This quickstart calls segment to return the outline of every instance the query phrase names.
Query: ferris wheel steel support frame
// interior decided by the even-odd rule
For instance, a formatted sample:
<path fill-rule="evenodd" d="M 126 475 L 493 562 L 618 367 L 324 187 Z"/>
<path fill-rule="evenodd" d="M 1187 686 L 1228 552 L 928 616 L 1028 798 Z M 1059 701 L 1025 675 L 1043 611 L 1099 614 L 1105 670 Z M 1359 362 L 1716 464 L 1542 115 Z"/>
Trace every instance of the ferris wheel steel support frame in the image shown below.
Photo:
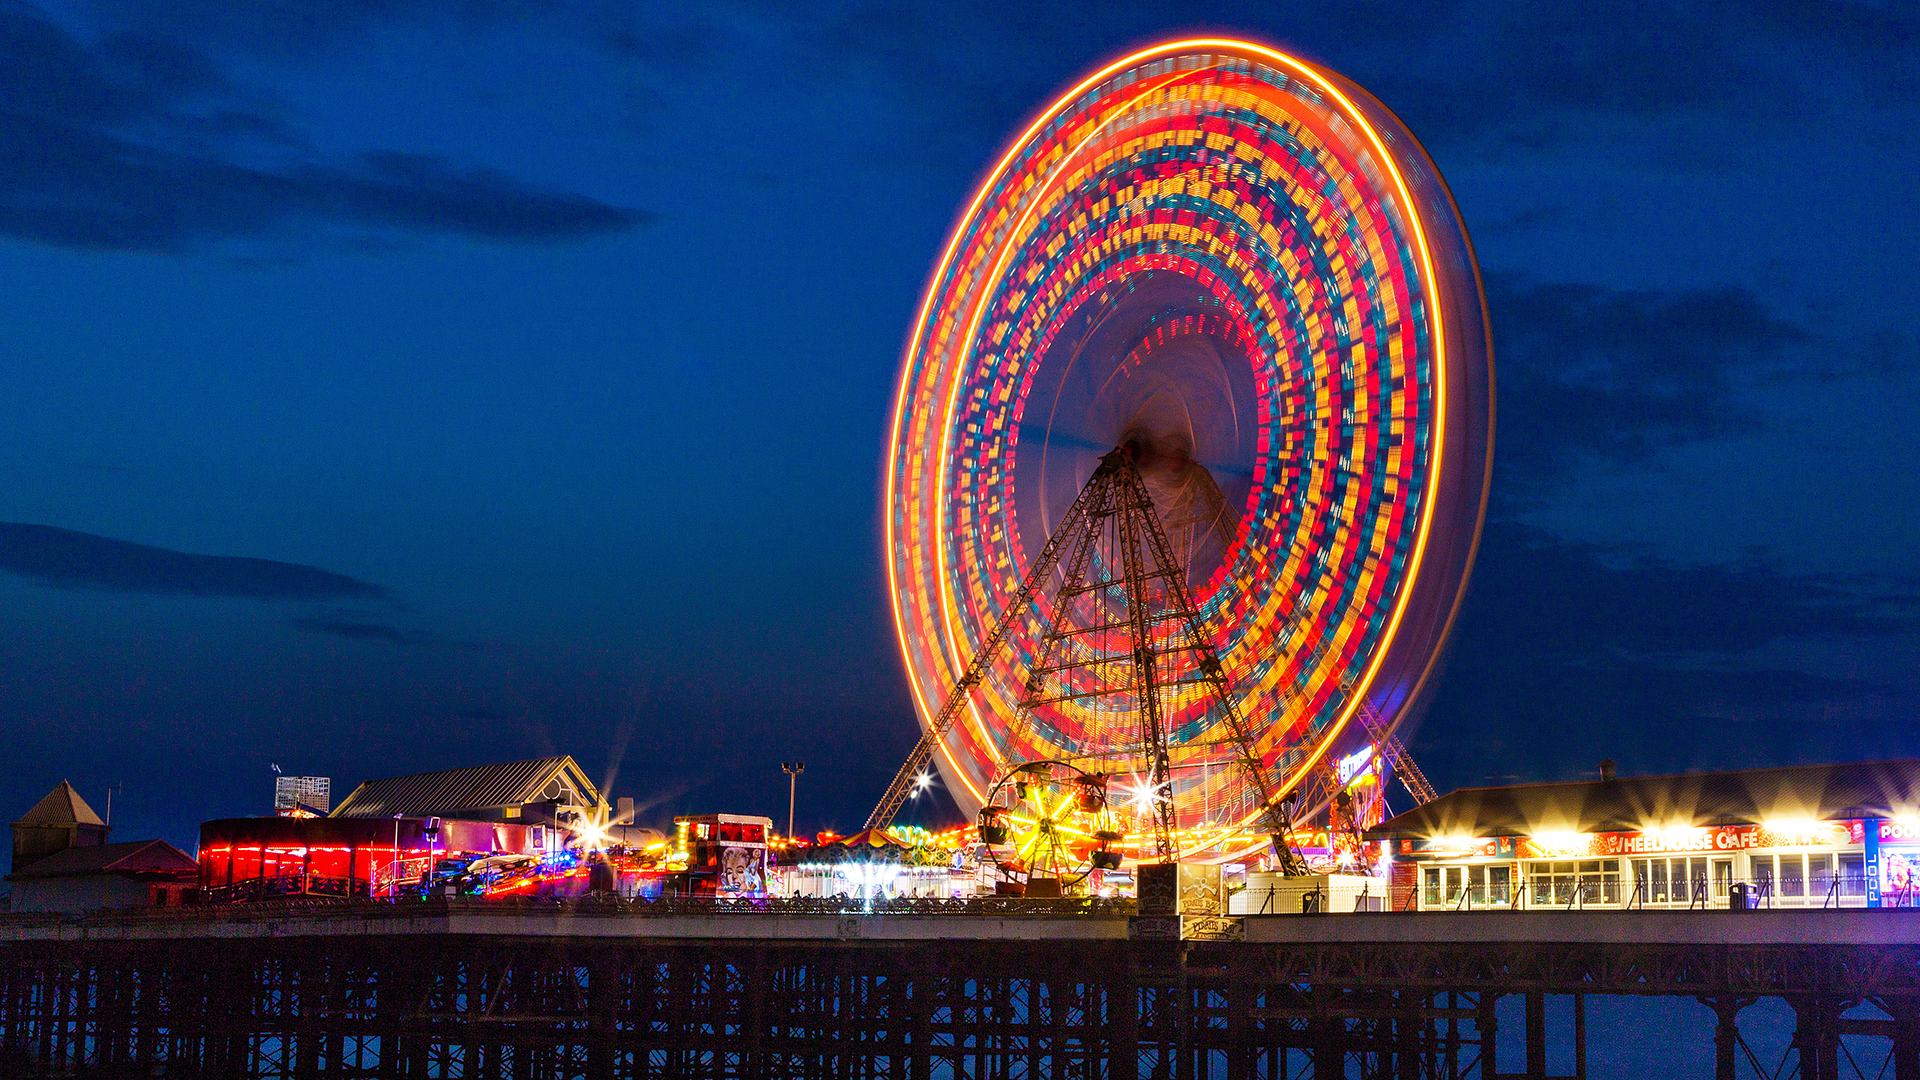
<path fill-rule="evenodd" d="M 927 728 L 896 774 L 865 824 L 866 829 L 887 829 L 914 788 L 920 773 L 926 768 L 945 735 L 968 703 L 971 689 L 978 684 L 985 669 L 1011 633 L 1015 617 L 1033 602 L 1040 584 L 1053 571 L 1072 533 L 1064 524 L 1051 535 L 1003 613 Z M 1082 492 L 1068 512 L 1068 520 L 1076 520 L 1089 496 L 1090 488 Z"/>
<path fill-rule="evenodd" d="M 1126 688 L 1138 694 L 1141 747 L 1148 759 L 1155 857 L 1166 862 L 1177 857 L 1170 753 L 1162 710 L 1158 660 L 1163 651 L 1153 647 L 1153 623 L 1179 620 L 1187 643 L 1170 651 L 1193 651 L 1201 677 L 1225 721 L 1236 762 L 1246 774 L 1282 867 L 1286 872 L 1299 872 L 1298 856 L 1292 851 L 1292 822 L 1259 760 L 1253 739 L 1230 694 L 1221 663 L 1204 634 L 1185 581 L 1131 452 L 1121 447 L 1107 454 L 1049 539 L 1018 590 L 868 819 L 867 828 L 886 828 L 911 793 L 917 778 L 964 707 L 984 670 L 1010 638 L 1014 621 L 1033 603 L 1068 543 L 1074 544 L 1064 583 L 1055 593 L 1056 600 L 1120 584 L 1128 605 L 1125 626 L 1129 633 L 1134 682 Z M 1014 723 L 1024 725 L 1033 705 L 1052 700 L 1041 695 L 1044 676 L 1078 665 L 1048 665 L 1055 647 L 1074 631 L 1063 631 L 1049 621 Z M 1104 518 L 1116 518 L 1121 577 L 1117 580 L 1087 583 L 1084 576 Z M 1164 580 L 1168 603 L 1160 614 L 1153 611 L 1146 583 L 1155 578 Z M 1054 604 L 1056 620 L 1063 607 Z"/>

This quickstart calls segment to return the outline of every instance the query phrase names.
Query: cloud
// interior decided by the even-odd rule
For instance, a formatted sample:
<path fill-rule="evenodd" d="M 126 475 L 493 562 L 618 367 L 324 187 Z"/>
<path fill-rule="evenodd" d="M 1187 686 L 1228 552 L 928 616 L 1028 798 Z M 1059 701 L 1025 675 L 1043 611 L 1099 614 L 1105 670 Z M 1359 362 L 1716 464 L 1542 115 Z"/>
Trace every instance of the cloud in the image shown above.
<path fill-rule="evenodd" d="M 263 54 L 307 54 L 357 42 L 387 27 L 405 23 L 426 28 L 444 40 L 506 26 L 514 32 L 545 31 L 603 48 L 620 57 L 681 61 L 712 54 L 718 30 L 709 12 L 697 9 L 673 10 L 668 5 L 637 5 L 625 0 L 572 0 L 564 4 L 531 3 L 524 0 L 270 0 L 254 3 L 233 3 L 228 0 L 98 0 L 88 5 L 90 15 L 147 33 L 215 40 Z"/>
<path fill-rule="evenodd" d="M 1693 442 L 1765 432 L 1778 391 L 1816 383 L 1896 375 L 1915 351 L 1911 340 L 1883 332 L 1845 340 L 1826 337 L 1776 313 L 1752 291 L 1735 288 L 1621 291 L 1590 284 L 1548 284 L 1513 275 L 1491 275 L 1487 283 L 1498 373 L 1497 492 L 1504 505 L 1525 504 L 1579 472 L 1644 465 L 1661 453 Z"/>
<path fill-rule="evenodd" d="M 1358 5 L 1368 16 L 1338 22 L 1355 32 L 1329 42 L 1329 58 L 1396 109 L 1425 141 L 1534 151 L 1579 140 L 1650 144 L 1664 164 L 1694 169 L 1731 159 L 1727 151 L 1756 136 L 1777 136 L 1784 122 L 1839 115 L 1862 103 L 1910 110 L 1916 80 L 1907 61 L 1920 24 L 1910 6 L 1830 0 L 1717 0 L 1682 6 L 1655 0 L 1599 0 L 1528 6 L 1478 0 L 1441 6 L 1375 1 Z"/>
<path fill-rule="evenodd" d="M 422 642 L 420 636 L 384 623 L 361 618 L 316 616 L 291 619 L 291 625 L 302 632 L 319 635 L 332 636 L 354 641 L 381 642 L 396 645 L 410 645 Z"/>
<path fill-rule="evenodd" d="M 1449 645 L 1447 662 L 1414 744 L 1419 761 L 1449 784 L 1478 783 L 1493 777 L 1544 779 L 1582 775 L 1603 756 L 1612 756 L 1636 772 L 1913 754 L 1908 721 L 1920 684 L 1898 676 L 1920 633 L 1920 601 L 1911 582 L 1881 577 L 1791 572 L 1761 563 L 1689 564 L 1654 557 L 1637 549 L 1580 542 L 1512 522 L 1489 523 L 1469 594 Z M 1845 667 L 1824 658 L 1847 656 Z"/>
<path fill-rule="evenodd" d="M 191 554 L 44 525 L 0 522 L 0 569 L 56 587 L 161 594 L 289 600 L 391 599 L 388 589 L 314 567 L 262 559 Z"/>
<path fill-rule="evenodd" d="M 181 45 L 119 33 L 91 43 L 26 9 L 0 11 L 0 233 L 54 245 L 167 253 L 190 251 L 225 240 L 290 234 L 303 223 L 327 223 L 350 229 L 455 235 L 510 242 L 566 240 L 632 229 L 655 220 L 650 212 L 616 207 L 583 195 L 539 188 L 490 170 L 462 167 L 435 157 L 381 149 L 338 160 L 297 159 L 272 167 L 242 162 L 265 144 L 284 151 L 301 140 L 277 121 L 234 104 L 236 93 L 210 61 Z"/>
<path fill-rule="evenodd" d="M 1790 573 L 1756 561 L 1733 564 L 1688 564 L 1660 558 L 1640 549 L 1571 540 L 1538 528 L 1509 521 L 1493 521 L 1486 529 L 1469 600 L 1456 639 L 1458 653 L 1501 663 L 1544 662 L 1597 668 L 1657 661 L 1701 666 L 1737 662 L 1783 643 L 1810 640 L 1903 638 L 1920 630 L 1920 601 L 1910 585 L 1881 578 L 1823 573 Z"/>
<path fill-rule="evenodd" d="M 1650 147 L 1640 158 L 1698 169 L 1793 116 L 1836 116 L 1860 103 L 1910 110 L 1920 81 L 1909 61 L 1920 23 L 1911 6 L 1826 0 L 1715 0 L 1687 6 L 1652 0 L 1610 0 L 1526 6 L 1487 0 L 1428 5 L 1397 0 L 1310 0 L 1280 8 L 1237 1 L 1183 4 L 1173 25 L 1164 4 L 1124 0 L 1037 5 L 1010 0 L 946 7 L 857 0 L 822 6 L 759 5 L 765 17 L 788 28 L 796 72 L 820 82 L 879 77 L 900 83 L 920 108 L 921 120 L 902 141 L 917 151 L 929 136 L 950 143 L 949 154 L 977 154 L 979 141 L 991 146 L 1080 71 L 1132 48 L 1187 32 L 1268 41 L 1352 76 L 1397 111 L 1429 145 L 1537 151 L 1568 142 L 1596 140 Z"/>
<path fill-rule="evenodd" d="M 1807 331 L 1770 313 L 1754 294 L 1736 288 L 1672 292 L 1618 291 L 1594 285 L 1538 283 L 1511 276 L 1491 276 L 1488 287 L 1499 376 L 1501 457 L 1519 460 L 1532 479 L 1548 478 L 1583 459 L 1614 463 L 1642 461 L 1658 450 L 1696 440 L 1752 431 L 1761 423 L 1741 392 L 1760 380 L 1794 372 L 1795 348 L 1808 340 Z"/>

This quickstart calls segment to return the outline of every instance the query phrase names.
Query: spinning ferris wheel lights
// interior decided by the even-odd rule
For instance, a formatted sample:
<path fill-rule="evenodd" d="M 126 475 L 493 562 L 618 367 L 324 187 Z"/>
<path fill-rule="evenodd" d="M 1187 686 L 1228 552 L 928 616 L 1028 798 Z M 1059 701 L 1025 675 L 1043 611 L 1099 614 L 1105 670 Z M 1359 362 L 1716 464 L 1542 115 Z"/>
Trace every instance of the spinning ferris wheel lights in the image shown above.
<path fill-rule="evenodd" d="M 925 737 L 868 824 L 885 824 L 919 772 L 932 765 L 965 809 L 984 811 L 1008 772 L 1030 762 L 1074 762 L 1103 774 L 1133 775 L 1134 792 L 1116 791 L 1122 813 L 1151 820 L 1160 855 L 1230 826 L 1220 844 L 1333 803 L 1324 763 L 1352 755 L 1361 739 L 1404 761 L 1403 726 L 1416 712 L 1465 583 L 1483 511 L 1491 435 L 1491 356 L 1473 252 L 1444 184 L 1414 137 L 1384 106 L 1349 81 L 1257 44 L 1209 39 L 1168 43 L 1116 61 L 1062 95 L 1010 147 L 970 202 L 935 270 L 906 351 L 888 461 L 887 559 L 897 627 Z M 1114 446 L 1132 449 L 1131 477 L 1100 473 Z M 1214 844 L 1200 858 L 1234 857 Z"/>

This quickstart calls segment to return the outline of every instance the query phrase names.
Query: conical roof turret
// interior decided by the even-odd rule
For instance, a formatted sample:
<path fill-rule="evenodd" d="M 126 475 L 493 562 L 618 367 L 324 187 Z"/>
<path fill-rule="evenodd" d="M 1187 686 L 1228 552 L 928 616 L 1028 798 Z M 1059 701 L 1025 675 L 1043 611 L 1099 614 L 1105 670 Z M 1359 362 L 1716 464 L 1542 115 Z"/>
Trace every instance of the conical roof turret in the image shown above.
<path fill-rule="evenodd" d="M 105 827 L 106 823 L 74 789 L 68 781 L 63 779 L 59 784 L 23 816 L 11 824 L 53 826 L 88 825 Z"/>

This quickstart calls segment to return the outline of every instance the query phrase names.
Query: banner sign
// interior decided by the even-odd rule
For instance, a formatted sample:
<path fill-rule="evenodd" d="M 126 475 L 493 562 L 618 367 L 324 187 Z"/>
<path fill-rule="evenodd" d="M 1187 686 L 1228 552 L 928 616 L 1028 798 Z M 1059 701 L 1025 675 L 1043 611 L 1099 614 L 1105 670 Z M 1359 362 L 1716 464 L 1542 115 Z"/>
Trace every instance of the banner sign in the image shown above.
<path fill-rule="evenodd" d="M 1876 822 L 1878 841 L 1883 844 L 1899 844 L 1920 845 L 1920 820 L 1881 820 Z"/>
<path fill-rule="evenodd" d="M 434 861 L 426 857 L 414 857 L 395 863 L 390 861 L 375 863 L 373 868 L 372 891 L 375 896 L 394 891 L 396 870 L 403 887 L 419 883 L 429 872 Z"/>

